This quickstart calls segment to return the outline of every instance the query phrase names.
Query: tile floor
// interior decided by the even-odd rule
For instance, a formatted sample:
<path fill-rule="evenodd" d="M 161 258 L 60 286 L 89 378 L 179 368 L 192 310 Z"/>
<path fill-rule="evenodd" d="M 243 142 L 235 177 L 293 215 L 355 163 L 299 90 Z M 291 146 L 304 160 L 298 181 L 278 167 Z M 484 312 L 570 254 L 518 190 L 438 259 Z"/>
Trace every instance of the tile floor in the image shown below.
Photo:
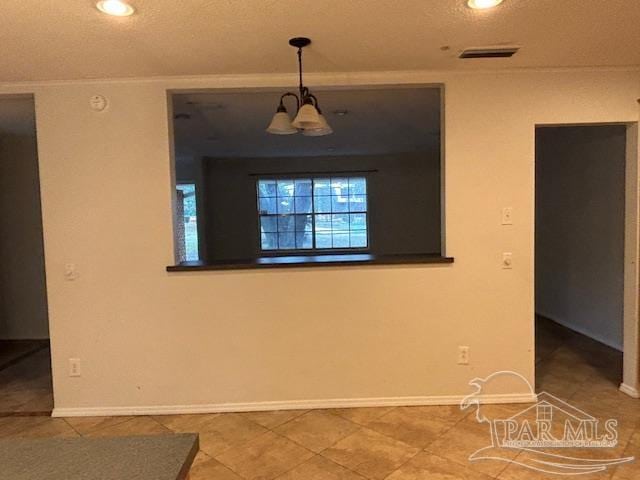
<path fill-rule="evenodd" d="M 6 366 L 0 369 L 0 417 L 10 415 L 50 415 L 53 407 L 53 400 L 50 361 L 50 350 L 46 344 L 37 343 L 30 345 L 26 343 L 20 344 L 1 344 L 0 348 L 5 347 L 0 355 L 0 362 Z"/>
<path fill-rule="evenodd" d="M 490 442 L 487 426 L 478 424 L 471 412 L 461 412 L 457 406 L 370 408 L 163 416 L 86 418 L 0 417 L 0 437 L 107 436 L 177 432 L 200 432 L 201 449 L 192 468 L 191 480 L 401 480 L 444 479 L 487 480 L 493 478 L 504 480 L 562 478 L 557 476 L 537 473 L 514 464 L 493 461 L 468 462 L 469 454 Z M 621 354 L 540 318 L 538 325 L 537 352 L 538 388 L 563 398 L 599 418 L 617 417 L 620 422 L 620 445 L 608 454 L 640 457 L 640 402 L 617 391 L 621 366 Z M 599 479 L 631 480 L 640 478 L 640 461 L 597 474 L 577 476 L 582 480 Z M 523 405 L 483 406 L 483 413 L 489 417 L 520 411 Z M 584 449 L 574 455 L 588 458 L 593 453 Z"/>
<path fill-rule="evenodd" d="M 17 362 L 29 355 L 47 347 L 49 342 L 45 340 L 0 340 L 0 371 Z"/>

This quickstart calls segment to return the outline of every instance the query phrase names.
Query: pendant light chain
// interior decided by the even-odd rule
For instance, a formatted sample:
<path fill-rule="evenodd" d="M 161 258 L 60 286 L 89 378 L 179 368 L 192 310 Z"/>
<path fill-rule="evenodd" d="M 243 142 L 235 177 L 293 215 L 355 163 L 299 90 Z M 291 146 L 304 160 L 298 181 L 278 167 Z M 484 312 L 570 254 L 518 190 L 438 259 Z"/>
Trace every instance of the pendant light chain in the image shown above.
<path fill-rule="evenodd" d="M 299 71 L 299 86 L 300 96 L 299 107 L 302 106 L 304 94 L 303 77 L 302 51 L 302 47 L 299 47 L 297 53 L 298 57 Z"/>

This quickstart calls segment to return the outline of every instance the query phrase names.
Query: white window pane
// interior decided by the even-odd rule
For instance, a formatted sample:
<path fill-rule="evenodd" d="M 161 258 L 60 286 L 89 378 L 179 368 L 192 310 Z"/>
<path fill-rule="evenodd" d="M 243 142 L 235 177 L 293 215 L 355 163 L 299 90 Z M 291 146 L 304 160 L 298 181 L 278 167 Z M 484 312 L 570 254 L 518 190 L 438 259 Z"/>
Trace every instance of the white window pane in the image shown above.
<path fill-rule="evenodd" d="M 332 228 L 331 215 L 323 214 L 325 215 L 315 215 L 315 228 L 316 232 L 321 233 L 330 233 Z"/>
<path fill-rule="evenodd" d="M 348 195 L 348 187 L 349 183 L 347 178 L 332 178 L 331 181 L 331 185 L 332 195 Z"/>
<path fill-rule="evenodd" d="M 311 232 L 312 228 L 312 219 L 311 215 L 295 215 L 295 232 Z"/>
<path fill-rule="evenodd" d="M 278 248 L 277 241 L 277 233 L 262 233 L 261 238 L 261 248 L 264 250 L 274 250 Z"/>
<path fill-rule="evenodd" d="M 259 180 L 258 185 L 259 197 L 275 197 L 277 189 L 276 188 L 276 180 Z"/>
<path fill-rule="evenodd" d="M 363 212 L 367 210 L 366 205 L 366 196 L 362 195 L 354 195 L 349 198 L 349 211 L 354 212 Z"/>
<path fill-rule="evenodd" d="M 331 211 L 335 213 L 340 212 L 349 212 L 349 200 L 347 196 L 336 195 L 331 197 L 332 199 L 332 209 Z"/>
<path fill-rule="evenodd" d="M 349 214 L 332 214 L 332 231 L 344 231 L 349 232 Z"/>
<path fill-rule="evenodd" d="M 292 233 L 278 233 L 278 249 L 295 249 L 295 233 L 291 232 Z"/>
<path fill-rule="evenodd" d="M 312 181 L 309 179 L 299 179 L 294 181 L 295 187 L 294 186 L 295 196 L 311 196 L 312 188 Z"/>
<path fill-rule="evenodd" d="M 367 193 L 366 184 L 366 178 L 349 178 L 349 195 L 363 195 Z"/>
<path fill-rule="evenodd" d="M 293 215 L 284 215 L 278 216 L 277 227 L 277 231 L 280 233 L 284 233 L 291 232 L 295 231 L 295 223 Z"/>
<path fill-rule="evenodd" d="M 277 180 L 277 193 L 278 197 L 290 197 L 294 195 L 294 180 Z"/>
<path fill-rule="evenodd" d="M 309 249 L 313 247 L 312 234 L 309 230 L 305 232 L 296 232 L 296 248 L 301 249 Z"/>
<path fill-rule="evenodd" d="M 338 232 L 340 233 L 335 233 L 334 232 L 332 241 L 333 243 L 333 248 L 348 248 L 350 240 L 349 239 L 349 233 L 347 232 Z"/>
<path fill-rule="evenodd" d="M 319 196 L 326 195 L 331 195 L 331 180 L 328 178 L 323 178 L 321 179 L 314 179 L 313 184 L 314 194 Z"/>
<path fill-rule="evenodd" d="M 306 197 L 295 197 L 295 213 L 311 213 L 312 205 L 312 197 L 308 196 Z"/>
<path fill-rule="evenodd" d="M 367 247 L 367 235 L 366 231 L 350 231 L 350 248 L 363 248 Z"/>
<path fill-rule="evenodd" d="M 367 219 L 365 213 L 358 213 L 356 214 L 350 214 L 349 227 L 351 231 L 356 230 L 367 230 Z"/>
<path fill-rule="evenodd" d="M 277 214 L 277 200 L 274 196 L 269 198 L 259 198 L 259 213 L 263 215 L 270 214 Z"/>
<path fill-rule="evenodd" d="M 277 217 L 273 216 L 261 216 L 261 231 L 266 233 L 269 232 L 277 232 Z"/>
<path fill-rule="evenodd" d="M 316 244 L 316 248 L 321 249 L 332 248 L 332 237 L 331 233 L 317 233 L 317 231 L 315 236 Z"/>
<path fill-rule="evenodd" d="M 332 196 L 315 196 L 314 199 L 314 209 L 316 213 L 331 213 L 331 202 Z"/>
<path fill-rule="evenodd" d="M 280 214 L 287 214 L 294 213 L 294 199 L 292 198 L 282 199 L 284 198 L 279 198 L 278 200 L 277 209 L 278 209 L 277 213 Z"/>

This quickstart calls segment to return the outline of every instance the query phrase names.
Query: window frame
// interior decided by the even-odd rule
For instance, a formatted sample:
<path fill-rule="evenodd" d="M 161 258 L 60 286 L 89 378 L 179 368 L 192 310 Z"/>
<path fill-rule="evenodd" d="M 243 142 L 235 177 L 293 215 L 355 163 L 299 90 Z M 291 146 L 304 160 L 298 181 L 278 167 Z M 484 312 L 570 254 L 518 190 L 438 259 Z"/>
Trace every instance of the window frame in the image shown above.
<path fill-rule="evenodd" d="M 292 256 L 346 254 L 371 253 L 371 248 L 370 205 L 371 192 L 369 172 L 354 171 L 352 172 L 329 172 L 295 173 L 286 172 L 255 175 L 255 194 L 257 237 L 257 257 Z M 312 220 L 312 240 L 314 247 L 306 249 L 302 248 L 264 250 L 261 246 L 262 235 L 259 206 L 259 181 L 264 180 L 289 180 L 309 179 L 312 183 L 312 210 L 311 214 Z M 366 233 L 367 247 L 315 248 L 315 219 L 313 187 L 313 180 L 324 178 L 364 178 L 366 183 L 366 211 L 357 213 L 366 213 Z M 277 218 L 280 214 L 270 214 Z M 353 212 L 343 212 L 349 214 Z"/>

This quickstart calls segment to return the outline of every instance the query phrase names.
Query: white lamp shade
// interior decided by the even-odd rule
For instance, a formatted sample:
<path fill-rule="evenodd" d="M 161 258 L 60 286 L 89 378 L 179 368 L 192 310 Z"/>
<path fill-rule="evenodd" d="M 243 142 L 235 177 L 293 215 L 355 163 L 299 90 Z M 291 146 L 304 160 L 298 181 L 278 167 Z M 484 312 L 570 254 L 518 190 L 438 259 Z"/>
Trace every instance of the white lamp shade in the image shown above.
<path fill-rule="evenodd" d="M 324 136 L 333 133 L 333 131 L 331 127 L 326 120 L 325 116 L 321 114 L 319 115 L 320 125 L 322 125 L 318 128 L 305 128 L 303 131 L 303 135 L 308 136 Z"/>
<path fill-rule="evenodd" d="M 280 135 L 288 135 L 297 133 L 298 130 L 292 125 L 291 121 L 287 112 L 279 111 L 274 115 L 270 124 L 266 130 L 268 133 Z"/>
<path fill-rule="evenodd" d="M 295 128 L 302 129 L 306 129 L 321 128 L 320 115 L 317 110 L 313 105 L 309 103 L 305 103 L 300 109 L 294 120 L 292 124 Z"/>

